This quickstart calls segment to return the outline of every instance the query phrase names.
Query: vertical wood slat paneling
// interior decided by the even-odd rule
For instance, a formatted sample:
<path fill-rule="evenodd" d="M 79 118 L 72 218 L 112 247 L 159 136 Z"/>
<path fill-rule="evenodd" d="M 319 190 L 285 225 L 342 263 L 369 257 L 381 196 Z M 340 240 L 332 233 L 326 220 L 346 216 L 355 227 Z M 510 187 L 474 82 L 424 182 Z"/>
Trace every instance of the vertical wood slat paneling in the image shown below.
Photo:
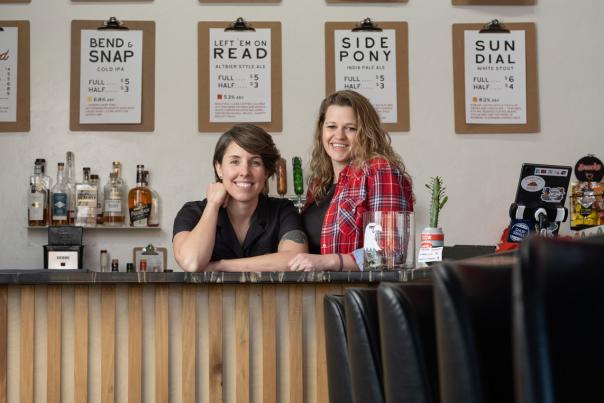
<path fill-rule="evenodd" d="M 222 403 L 223 399 L 222 394 L 223 361 L 222 346 L 222 330 L 223 326 L 222 311 L 222 287 L 211 286 L 209 290 L 208 305 L 209 341 L 209 401 L 212 403 Z"/>
<path fill-rule="evenodd" d="M 289 318 L 289 353 L 290 375 L 290 403 L 303 403 L 304 399 L 303 364 L 303 339 L 302 332 L 303 310 L 303 286 L 299 285 L 289 285 L 289 292 L 288 308 Z"/>
<path fill-rule="evenodd" d="M 236 403 L 249 403 L 250 387 L 249 365 L 250 357 L 250 352 L 249 313 L 249 286 L 245 285 L 236 286 L 235 303 L 235 326 L 236 360 L 237 364 L 236 369 Z"/>
<path fill-rule="evenodd" d="M 7 286 L 0 286 L 0 403 L 7 403 L 7 366 L 8 354 L 7 350 L 8 346 L 8 290 Z"/>
<path fill-rule="evenodd" d="M 19 380 L 20 390 L 20 403 L 26 403 L 33 402 L 33 389 L 34 381 L 33 376 L 34 354 L 34 328 L 35 312 L 34 305 L 35 301 L 34 286 L 21 286 L 21 298 L 20 349 L 20 376 Z"/>
<path fill-rule="evenodd" d="M 74 351 L 74 399 L 76 403 L 84 403 L 88 402 L 88 332 L 89 314 L 88 310 L 89 304 L 89 286 L 76 286 L 74 292 L 74 342 L 75 346 Z"/>
<path fill-rule="evenodd" d="M 323 301 L 325 296 L 334 290 L 333 286 L 327 285 L 317 285 L 315 288 L 315 304 L 316 352 L 316 402 L 329 402 L 327 379 L 326 351 L 325 330 L 324 316 Z"/>
<path fill-rule="evenodd" d="M 101 288 L 101 402 L 111 402 L 115 401 L 115 339 L 116 307 L 116 289 L 114 285 L 103 285 Z"/>
<path fill-rule="evenodd" d="M 277 387 L 276 380 L 276 362 L 277 358 L 276 353 L 276 286 L 272 285 L 262 286 L 262 398 L 263 403 L 276 403 L 276 391 Z"/>
<path fill-rule="evenodd" d="M 62 320 L 61 316 L 62 306 L 62 287 L 57 285 L 48 286 L 47 299 L 47 402 L 61 402 L 61 326 Z"/>
<path fill-rule="evenodd" d="M 128 403 L 142 403 L 142 319 L 143 297 L 143 286 L 137 285 L 130 285 L 128 288 L 128 384 Z"/>
<path fill-rule="evenodd" d="M 182 403 L 194 403 L 196 400 L 196 372 L 195 359 L 197 355 L 196 344 L 196 291 L 197 287 L 192 285 L 185 285 L 182 289 L 182 345 Z"/>
<path fill-rule="evenodd" d="M 168 316 L 169 310 L 169 285 L 157 285 L 155 292 L 155 394 L 156 392 L 155 401 L 158 403 L 167 403 L 169 399 L 169 368 L 168 345 L 169 341 L 168 334 L 169 320 Z"/>

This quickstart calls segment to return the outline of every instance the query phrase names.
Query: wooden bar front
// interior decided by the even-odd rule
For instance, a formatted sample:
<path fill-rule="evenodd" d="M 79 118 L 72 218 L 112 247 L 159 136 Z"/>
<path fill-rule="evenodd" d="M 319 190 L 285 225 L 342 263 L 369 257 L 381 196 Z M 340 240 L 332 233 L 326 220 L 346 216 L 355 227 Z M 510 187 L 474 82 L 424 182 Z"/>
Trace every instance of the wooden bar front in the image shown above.
<path fill-rule="evenodd" d="M 429 272 L 345 273 L 292 273 L 248 274 L 204 273 L 110 273 L 27 271 L 0 271 L 0 358 L 5 357 L 0 362 L 0 402 L 145 402 L 301 402 L 327 402 L 325 351 L 330 346 L 324 339 L 322 300 L 326 293 L 342 293 L 346 287 L 374 287 L 381 281 L 403 281 L 429 278 Z"/>

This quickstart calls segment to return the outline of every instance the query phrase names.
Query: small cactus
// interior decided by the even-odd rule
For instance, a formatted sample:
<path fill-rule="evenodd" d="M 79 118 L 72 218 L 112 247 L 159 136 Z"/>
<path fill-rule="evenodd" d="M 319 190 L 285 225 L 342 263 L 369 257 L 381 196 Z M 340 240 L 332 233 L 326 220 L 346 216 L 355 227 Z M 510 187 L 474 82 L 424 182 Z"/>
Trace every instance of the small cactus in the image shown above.
<path fill-rule="evenodd" d="M 430 227 L 437 228 L 438 224 L 439 214 L 442 209 L 448 200 L 448 196 L 444 193 L 446 188 L 443 185 L 443 181 L 441 177 L 437 176 L 430 178 L 430 184 L 425 185 L 431 192 L 430 220 Z"/>

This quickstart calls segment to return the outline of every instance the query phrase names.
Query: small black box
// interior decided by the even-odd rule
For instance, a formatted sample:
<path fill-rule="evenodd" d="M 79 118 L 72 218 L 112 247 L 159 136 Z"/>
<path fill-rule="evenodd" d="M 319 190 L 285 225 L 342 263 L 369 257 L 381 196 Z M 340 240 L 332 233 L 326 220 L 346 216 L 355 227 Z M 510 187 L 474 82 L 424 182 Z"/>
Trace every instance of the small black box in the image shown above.
<path fill-rule="evenodd" d="M 54 227 L 50 226 L 52 227 L 48 227 L 48 245 L 82 245 L 83 233 L 83 227 L 75 226 L 62 226 Z"/>

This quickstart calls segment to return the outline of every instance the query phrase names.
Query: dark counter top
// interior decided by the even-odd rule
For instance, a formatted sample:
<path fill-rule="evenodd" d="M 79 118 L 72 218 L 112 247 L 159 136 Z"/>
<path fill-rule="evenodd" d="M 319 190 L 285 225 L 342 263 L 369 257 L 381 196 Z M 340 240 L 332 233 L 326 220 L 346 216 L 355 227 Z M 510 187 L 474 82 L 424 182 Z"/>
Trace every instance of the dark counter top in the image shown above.
<path fill-rule="evenodd" d="M 189 273 L 182 272 L 156 273 L 147 272 L 143 273 L 99 272 L 80 270 L 0 270 L 0 285 L 73 284 L 126 284 L 137 283 L 144 284 L 148 283 L 157 284 L 167 283 L 186 284 L 290 284 L 303 283 L 378 283 L 382 281 L 397 282 L 402 282 L 421 279 L 429 279 L 431 275 L 431 269 L 427 268 L 398 271 L 339 272 L 251 272 L 247 273 L 215 272 Z"/>

